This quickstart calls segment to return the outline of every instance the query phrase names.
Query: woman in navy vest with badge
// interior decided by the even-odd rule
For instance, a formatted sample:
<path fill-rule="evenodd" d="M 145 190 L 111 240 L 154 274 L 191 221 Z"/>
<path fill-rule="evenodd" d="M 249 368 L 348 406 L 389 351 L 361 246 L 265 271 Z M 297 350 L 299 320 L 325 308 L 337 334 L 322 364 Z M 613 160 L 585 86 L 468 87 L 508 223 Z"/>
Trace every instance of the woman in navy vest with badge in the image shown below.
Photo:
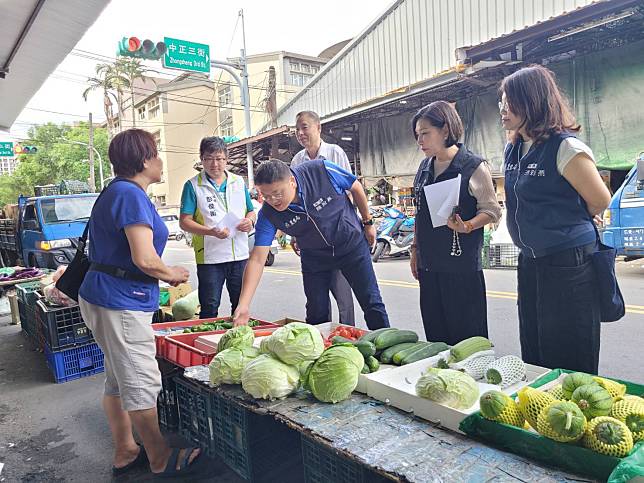
<path fill-rule="evenodd" d="M 491 174 L 486 162 L 458 142 L 464 131 L 461 119 L 453 106 L 443 101 L 437 101 L 421 109 L 413 118 L 412 125 L 417 142 L 426 157 L 421 163 L 414 182 L 417 211 L 415 230 L 415 241 L 412 247 L 410 264 L 413 276 L 419 281 L 421 313 L 427 341 L 443 341 L 452 345 L 471 336 L 488 336 L 485 282 L 481 264 L 481 253 L 483 242 L 483 227 L 499 219 L 501 210 L 495 195 Z M 456 178 L 459 174 L 461 178 L 459 201 L 446 225 L 432 220 L 425 193 L 424 187 Z"/>
<path fill-rule="evenodd" d="M 514 242 L 521 250 L 518 268 L 518 297 L 520 340 L 523 360 L 528 363 L 553 368 L 563 368 L 597 374 L 600 343 L 600 308 L 595 275 L 590 258 L 597 250 L 597 233 L 592 219 L 608 206 L 611 195 L 598 174 L 591 149 L 574 136 L 581 129 L 557 85 L 552 72 L 541 66 L 530 66 L 522 69 L 505 78 L 501 86 L 502 98 L 499 108 L 504 129 L 514 132 L 512 140 L 505 148 L 505 182 L 508 228 Z"/>

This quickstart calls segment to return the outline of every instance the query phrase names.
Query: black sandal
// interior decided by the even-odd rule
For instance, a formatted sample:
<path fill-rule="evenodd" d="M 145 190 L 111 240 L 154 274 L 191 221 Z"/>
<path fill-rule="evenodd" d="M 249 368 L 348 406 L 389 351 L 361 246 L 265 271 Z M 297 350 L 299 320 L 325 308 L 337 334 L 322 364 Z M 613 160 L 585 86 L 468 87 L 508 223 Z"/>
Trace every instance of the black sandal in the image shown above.
<path fill-rule="evenodd" d="M 142 466 L 148 463 L 148 459 L 146 451 L 142 445 L 138 445 L 139 447 L 139 453 L 135 459 L 131 462 L 124 466 L 118 468 L 114 466 L 112 468 L 112 476 L 120 476 L 126 473 L 132 469 L 137 467 Z"/>
<path fill-rule="evenodd" d="M 195 450 L 200 449 L 196 447 L 190 447 L 186 448 L 173 448 L 165 468 L 163 472 L 159 473 L 152 473 L 157 478 L 172 478 L 180 476 L 186 476 L 195 472 L 198 468 L 197 462 L 198 463 L 203 452 L 203 449 L 190 463 L 190 458 Z M 182 449 L 185 449 L 185 454 L 179 466 L 177 470 L 177 462 L 179 458 L 179 454 Z"/>

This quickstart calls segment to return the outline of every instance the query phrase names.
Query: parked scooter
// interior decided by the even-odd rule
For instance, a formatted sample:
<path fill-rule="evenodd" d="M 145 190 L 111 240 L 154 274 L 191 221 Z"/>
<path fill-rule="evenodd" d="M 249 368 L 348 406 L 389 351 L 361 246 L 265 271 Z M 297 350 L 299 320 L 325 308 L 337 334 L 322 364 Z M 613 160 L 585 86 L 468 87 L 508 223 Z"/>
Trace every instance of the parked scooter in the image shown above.
<path fill-rule="evenodd" d="M 397 256 L 408 255 L 409 251 L 414 239 L 414 235 L 415 217 L 408 217 L 401 211 L 389 205 L 384 208 L 384 217 L 377 229 L 377 242 L 374 250 L 372 254 L 372 262 L 377 263 L 382 256 Z"/>

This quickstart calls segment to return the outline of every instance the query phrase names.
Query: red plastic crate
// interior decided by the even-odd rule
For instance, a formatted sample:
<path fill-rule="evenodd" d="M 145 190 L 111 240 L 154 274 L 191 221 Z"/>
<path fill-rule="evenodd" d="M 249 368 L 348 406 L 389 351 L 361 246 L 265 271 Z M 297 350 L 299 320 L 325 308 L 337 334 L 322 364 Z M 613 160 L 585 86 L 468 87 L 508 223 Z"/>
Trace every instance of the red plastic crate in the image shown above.
<path fill-rule="evenodd" d="M 232 317 L 222 317 L 218 318 L 215 318 L 179 321 L 174 322 L 158 323 L 152 324 L 153 330 L 160 330 L 176 328 L 185 328 L 192 327 L 196 325 L 200 325 L 207 322 L 231 322 Z M 156 351 L 157 358 L 158 357 L 164 358 L 165 344 L 165 339 L 167 335 L 155 335 Z"/>
<path fill-rule="evenodd" d="M 217 331 L 171 335 L 165 337 L 164 351 L 161 357 L 181 367 L 188 367 L 209 364 L 215 355 L 215 352 L 206 352 L 194 347 L 195 340 L 199 337 L 205 335 L 222 334 L 226 332 L 225 330 Z M 269 335 L 280 326 L 271 323 L 260 321 L 261 325 L 253 328 L 256 337 L 260 337 Z"/>

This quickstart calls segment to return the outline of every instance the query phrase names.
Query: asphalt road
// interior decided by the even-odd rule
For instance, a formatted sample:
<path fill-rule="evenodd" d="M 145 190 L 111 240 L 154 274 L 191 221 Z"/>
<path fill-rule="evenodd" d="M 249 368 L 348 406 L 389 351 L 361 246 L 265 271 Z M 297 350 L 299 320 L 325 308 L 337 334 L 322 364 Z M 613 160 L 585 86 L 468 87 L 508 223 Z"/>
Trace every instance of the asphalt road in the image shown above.
<path fill-rule="evenodd" d="M 43 357 L 20 332 L 20 326 L 9 325 L 9 319 L 3 316 L 0 320 L 0 482 L 81 482 L 110 481 L 112 443 L 100 402 L 104 377 L 100 374 L 62 384 L 54 384 Z M 619 279 L 627 302 L 630 306 L 626 317 L 618 323 L 603 325 L 600 373 L 643 383 L 644 375 L 641 365 L 644 328 L 644 261 L 618 264 Z M 303 319 L 305 303 L 298 258 L 292 252 L 280 252 L 273 267 L 267 269 L 252 307 L 255 316 L 268 320 L 286 317 Z M 516 306 L 516 272 L 486 271 L 490 335 L 498 352 L 519 354 Z M 408 260 L 382 260 L 375 266 L 384 300 L 394 326 L 422 331 L 418 302 L 418 288 L 408 271 Z M 196 275 L 192 251 L 182 243 L 170 241 L 164 257 L 168 264 L 182 264 L 191 270 L 191 282 L 196 288 Z M 219 461 L 210 465 L 208 478 L 193 481 L 242 482 Z M 150 481 L 150 474 L 143 471 L 118 481 Z M 229 302 L 225 293 L 220 316 L 229 314 Z M 360 310 L 356 303 L 356 313 L 361 327 Z"/>

